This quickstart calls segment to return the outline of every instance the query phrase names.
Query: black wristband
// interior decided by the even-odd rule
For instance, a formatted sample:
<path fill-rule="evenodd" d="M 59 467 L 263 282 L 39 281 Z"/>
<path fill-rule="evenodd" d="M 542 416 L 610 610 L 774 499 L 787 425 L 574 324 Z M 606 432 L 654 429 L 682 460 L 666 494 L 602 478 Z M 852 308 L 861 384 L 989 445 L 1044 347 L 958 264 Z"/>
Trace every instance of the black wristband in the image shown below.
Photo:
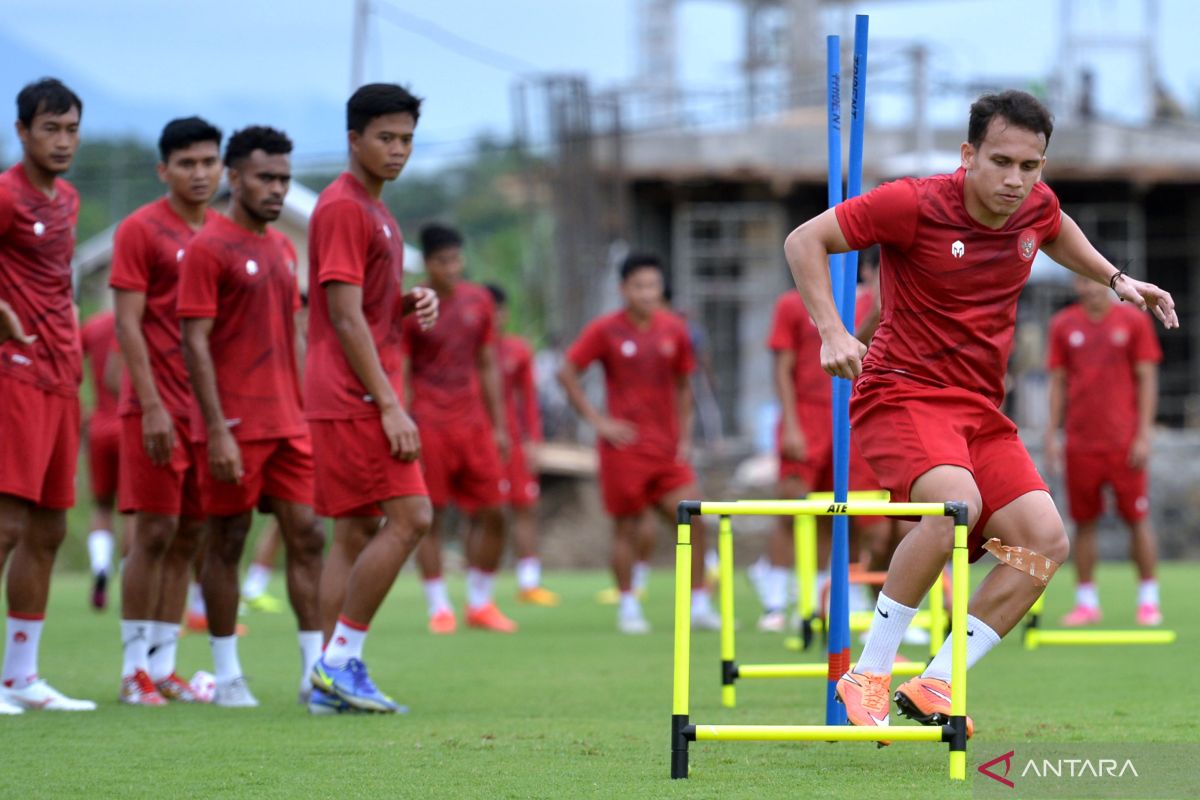
<path fill-rule="evenodd" d="M 1108 284 L 1111 290 L 1115 291 L 1115 285 L 1116 281 L 1127 274 L 1126 270 L 1120 269 L 1110 277 Z"/>

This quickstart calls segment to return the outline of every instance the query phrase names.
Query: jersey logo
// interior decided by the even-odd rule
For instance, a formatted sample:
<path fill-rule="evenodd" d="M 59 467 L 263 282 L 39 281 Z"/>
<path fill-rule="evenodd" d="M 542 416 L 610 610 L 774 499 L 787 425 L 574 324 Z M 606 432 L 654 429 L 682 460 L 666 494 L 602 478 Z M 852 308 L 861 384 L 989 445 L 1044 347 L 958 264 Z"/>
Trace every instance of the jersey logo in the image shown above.
<path fill-rule="evenodd" d="M 1068 340 L 1071 347 L 1078 347 L 1083 345 L 1085 338 L 1085 336 L 1083 332 L 1079 330 L 1075 330 L 1070 333 Z"/>
<path fill-rule="evenodd" d="M 621 344 L 620 349 L 623 356 L 631 358 L 635 356 L 637 352 L 637 345 L 631 340 L 626 340 Z"/>
<path fill-rule="evenodd" d="M 1018 250 L 1022 259 L 1028 261 L 1033 258 L 1037 250 L 1037 237 L 1033 230 L 1027 229 L 1021 233 L 1018 239 Z"/>
<path fill-rule="evenodd" d="M 185 251 L 183 248 L 177 249 L 176 258 L 177 263 L 182 261 L 184 257 Z"/>
<path fill-rule="evenodd" d="M 1123 346 L 1129 341 L 1129 332 L 1123 328 L 1115 328 L 1111 334 L 1111 340 L 1113 345 L 1118 346 Z"/>
<path fill-rule="evenodd" d="M 36 220 L 32 228 L 34 235 L 40 237 L 44 235 L 46 228 L 45 223 Z"/>
<path fill-rule="evenodd" d="M 957 240 L 951 244 L 951 255 L 956 258 L 963 258 L 965 251 L 965 246 L 961 240 Z"/>
<path fill-rule="evenodd" d="M 255 260 L 251 259 L 246 261 L 245 267 L 247 274 L 252 276 L 257 274 L 259 270 L 259 266 Z"/>
<path fill-rule="evenodd" d="M 390 239 L 392 236 L 392 229 L 386 225 L 380 225 L 379 227 L 383 228 L 383 235 Z"/>

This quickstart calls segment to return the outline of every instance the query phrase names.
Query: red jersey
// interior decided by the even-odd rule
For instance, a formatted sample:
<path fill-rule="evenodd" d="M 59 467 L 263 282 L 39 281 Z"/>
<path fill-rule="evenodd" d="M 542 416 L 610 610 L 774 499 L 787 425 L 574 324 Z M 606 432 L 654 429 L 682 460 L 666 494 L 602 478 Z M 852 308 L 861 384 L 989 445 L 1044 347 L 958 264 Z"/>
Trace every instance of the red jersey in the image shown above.
<path fill-rule="evenodd" d="M 541 421 L 533 365 L 533 351 L 525 339 L 516 335 L 502 335 L 499 341 L 498 352 L 502 373 L 505 404 L 506 424 L 510 438 L 514 443 L 524 441 L 542 441 Z"/>
<path fill-rule="evenodd" d="M 889 183 L 836 206 L 835 214 L 850 247 L 860 250 L 877 243 L 881 245 L 881 321 L 864 361 L 863 375 L 898 374 L 927 385 L 960 387 L 981 394 L 998 407 L 1004 395 L 1004 378 L 1014 337 L 1017 301 L 1039 246 L 1056 238 L 1062 222 L 1058 199 L 1046 184 L 1039 182 L 1003 227 L 995 231 L 978 223 L 967 212 L 964 199 L 964 169 L 955 173 Z"/>
<path fill-rule="evenodd" d="M 147 347 L 152 377 L 165 408 L 175 418 L 185 418 L 191 413 L 192 393 L 182 352 L 180 327 L 176 310 L 179 270 L 186 246 L 195 233 L 188 223 L 176 213 L 165 197 L 140 207 L 120 224 L 114 237 L 113 256 L 109 285 L 116 289 L 141 293 L 146 296 L 141 328 Z M 122 415 L 140 415 L 142 410 L 127 370 L 122 379 L 118 411 Z M 218 215 L 209 209 L 206 213 L 205 224 Z"/>
<path fill-rule="evenodd" d="M 330 320 L 326 291 L 329 281 L 351 284 L 362 287 L 363 313 L 383 370 L 398 399 L 403 403 L 401 328 L 400 324 L 403 293 L 403 242 L 401 231 L 383 202 L 370 196 L 360 182 L 349 173 L 343 173 L 321 193 L 309 225 L 309 316 L 305 379 L 305 411 L 308 419 L 350 419 L 380 415 L 377 407 L 350 365 Z"/>
<path fill-rule="evenodd" d="M 413 418 L 420 424 L 451 425 L 469 421 L 486 424 L 489 419 L 476 358 L 485 346 L 496 343 L 497 335 L 494 302 L 489 292 L 478 284 L 461 280 L 448 296 L 439 296 L 438 321 L 429 331 L 422 331 L 414 314 L 403 322 L 404 351 L 410 362 L 409 378 L 412 382 Z"/>
<path fill-rule="evenodd" d="M 567 351 L 566 358 L 581 371 L 594 361 L 599 361 L 605 371 L 607 408 L 609 417 L 633 423 L 637 429 L 638 441 L 618 451 L 674 460 L 680 436 L 677 400 L 677 376 L 690 374 L 694 368 L 694 358 L 689 335 L 684 323 L 677 315 L 665 310 L 656 311 L 645 328 L 638 327 L 624 309 L 593 319 Z M 617 449 L 601 438 L 599 447 Z"/>
<path fill-rule="evenodd" d="M 218 214 L 189 242 L 180 268 L 178 307 L 179 318 L 213 318 L 209 343 L 222 410 L 235 437 L 241 441 L 288 438 L 308 433 L 302 410 L 296 360 L 294 314 L 300 307 L 295 250 L 285 235 L 271 228 L 261 236 Z M 192 438 L 196 441 L 206 440 L 206 426 L 197 401 L 193 401 L 191 419 Z"/>
<path fill-rule="evenodd" d="M 1066 377 L 1066 401 L 1065 427 L 1068 446 L 1083 451 L 1127 450 L 1137 432 L 1138 424 L 1136 366 L 1139 362 L 1159 363 L 1163 358 L 1150 316 L 1131 306 L 1114 303 L 1100 320 L 1091 319 L 1079 303 L 1068 307 L 1054 316 L 1050 322 L 1047 364 L 1048 369 L 1063 369 Z"/>
<path fill-rule="evenodd" d="M 44 391 L 67 397 L 76 397 L 82 377 L 82 351 L 73 300 L 71 260 L 74 250 L 79 198 L 74 188 L 63 179 L 55 179 L 53 199 L 30 183 L 22 164 L 18 163 L 0 175 L 0 298 L 12 307 L 26 333 L 38 339 L 29 346 L 12 340 L 0 344 L 0 374 L 31 384 Z"/>
<path fill-rule="evenodd" d="M 796 355 L 793 375 L 796 404 L 831 406 L 831 377 L 824 372 L 820 362 L 821 337 L 806 308 L 798 291 L 789 290 L 779 298 L 776 304 L 771 330 L 767 342 L 768 348 L 775 352 L 790 351 Z"/>
<path fill-rule="evenodd" d="M 95 391 L 95 405 L 90 419 L 92 425 L 103 424 L 115 425 L 117 421 L 117 397 L 105 385 L 104 377 L 109 357 L 113 353 L 116 339 L 115 332 L 115 314 L 111 311 L 102 311 L 89 318 L 81 328 L 82 349 L 90 364 L 92 380 Z"/>

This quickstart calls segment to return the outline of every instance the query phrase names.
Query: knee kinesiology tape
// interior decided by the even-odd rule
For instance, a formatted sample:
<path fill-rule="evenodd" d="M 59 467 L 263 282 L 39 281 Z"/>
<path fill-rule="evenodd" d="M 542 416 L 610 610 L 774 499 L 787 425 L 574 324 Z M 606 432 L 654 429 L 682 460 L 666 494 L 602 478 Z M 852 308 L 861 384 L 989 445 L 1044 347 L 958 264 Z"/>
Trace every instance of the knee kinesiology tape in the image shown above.
<path fill-rule="evenodd" d="M 1046 586 L 1060 564 L 1027 548 L 1003 545 L 998 538 L 991 538 L 982 547 L 1003 563 L 1019 571 L 1026 573 L 1032 577 L 1034 581 L 1042 586 Z"/>

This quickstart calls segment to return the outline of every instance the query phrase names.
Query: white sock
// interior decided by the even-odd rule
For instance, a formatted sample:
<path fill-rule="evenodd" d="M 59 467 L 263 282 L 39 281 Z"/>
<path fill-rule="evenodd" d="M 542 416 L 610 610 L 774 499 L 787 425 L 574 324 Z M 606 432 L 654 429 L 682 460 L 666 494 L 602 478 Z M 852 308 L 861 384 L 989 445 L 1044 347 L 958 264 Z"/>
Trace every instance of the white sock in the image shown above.
<path fill-rule="evenodd" d="M 367 627 L 349 624 L 340 616 L 332 636 L 323 656 L 325 663 L 331 667 L 338 668 L 344 667 L 351 659 L 361 659 L 367 631 Z"/>
<path fill-rule="evenodd" d="M 541 582 L 541 566 L 540 559 L 536 557 L 528 557 L 517 560 L 516 573 L 519 590 L 526 591 L 538 588 Z"/>
<path fill-rule="evenodd" d="M 708 615 L 713 613 L 711 601 L 711 596 L 708 590 L 703 588 L 694 588 L 691 593 L 691 612 L 693 616 L 704 615 Z"/>
<path fill-rule="evenodd" d="M 1099 609 L 1099 599 L 1097 587 L 1092 581 L 1087 583 L 1078 583 L 1076 591 L 1076 599 L 1077 605 L 1091 609 Z"/>
<path fill-rule="evenodd" d="M 649 562 L 639 561 L 634 563 L 632 570 L 632 590 L 640 594 L 645 592 L 650 572 L 650 566 Z"/>
<path fill-rule="evenodd" d="M 120 620 L 120 631 L 123 648 L 123 656 L 122 677 L 128 677 L 140 670 L 149 672 L 149 654 L 152 620 Z"/>
<path fill-rule="evenodd" d="M 764 554 L 747 568 L 747 576 L 759 597 L 760 601 L 764 608 L 768 607 L 769 588 L 767 578 L 771 565 Z"/>
<path fill-rule="evenodd" d="M 237 652 L 237 635 L 223 637 L 209 637 L 214 661 L 216 683 L 229 683 L 243 675 Z"/>
<path fill-rule="evenodd" d="M 251 563 L 241 586 L 241 597 L 246 600 L 252 600 L 265 593 L 272 574 L 272 568 L 256 563 Z"/>
<path fill-rule="evenodd" d="M 25 619 L 9 615 L 7 619 L 7 635 L 3 666 L 2 679 L 4 687 L 22 689 L 38 680 L 38 654 L 40 638 L 45 619 Z"/>
<path fill-rule="evenodd" d="M 423 581 L 423 588 L 427 600 L 428 612 L 430 618 L 442 611 L 454 611 L 449 599 L 445 581 L 440 575 L 439 577 Z"/>
<path fill-rule="evenodd" d="M 788 588 L 789 582 L 792 578 L 792 570 L 786 567 L 770 566 L 763 577 L 762 582 L 762 595 L 764 610 L 768 612 L 778 612 L 783 611 L 787 608 Z"/>
<path fill-rule="evenodd" d="M 200 584 L 196 582 L 192 582 L 189 587 L 189 612 L 195 614 L 206 616 L 206 609 Z"/>
<path fill-rule="evenodd" d="M 150 623 L 149 656 L 149 675 L 154 682 L 159 683 L 169 677 L 175 672 L 177 645 L 181 626 L 177 623 L 155 621 Z"/>
<path fill-rule="evenodd" d="M 878 599 L 875 612 L 865 645 L 854 671 L 860 673 L 891 674 L 894 661 L 904 634 L 918 609 L 899 604 L 881 592 Z"/>
<path fill-rule="evenodd" d="M 113 535 L 109 530 L 97 529 L 88 534 L 87 544 L 92 574 L 97 575 L 108 572 L 111 566 L 111 560 L 113 552 Z"/>
<path fill-rule="evenodd" d="M 468 609 L 475 609 L 481 608 L 492 603 L 495 581 L 495 573 L 469 567 L 467 577 Z"/>
<path fill-rule="evenodd" d="M 309 677 L 313 667 L 322 654 L 323 636 L 322 631 L 299 631 L 298 636 L 302 669 L 300 681 L 301 691 L 310 686 Z"/>
<path fill-rule="evenodd" d="M 1143 605 L 1150 604 L 1155 606 L 1159 605 L 1159 589 L 1157 579 L 1150 579 L 1139 582 L 1138 593 L 1138 604 Z"/>
<path fill-rule="evenodd" d="M 620 617 L 628 619 L 631 618 L 640 618 L 642 615 L 642 609 L 635 593 L 631 592 L 621 592 L 620 597 L 618 611 Z"/>
<path fill-rule="evenodd" d="M 972 615 L 967 615 L 967 656 L 966 663 L 968 670 L 975 664 L 1000 641 L 1000 636 L 988 625 Z M 952 636 L 948 636 L 921 676 L 939 679 L 949 683 L 951 679 L 952 659 Z"/>

